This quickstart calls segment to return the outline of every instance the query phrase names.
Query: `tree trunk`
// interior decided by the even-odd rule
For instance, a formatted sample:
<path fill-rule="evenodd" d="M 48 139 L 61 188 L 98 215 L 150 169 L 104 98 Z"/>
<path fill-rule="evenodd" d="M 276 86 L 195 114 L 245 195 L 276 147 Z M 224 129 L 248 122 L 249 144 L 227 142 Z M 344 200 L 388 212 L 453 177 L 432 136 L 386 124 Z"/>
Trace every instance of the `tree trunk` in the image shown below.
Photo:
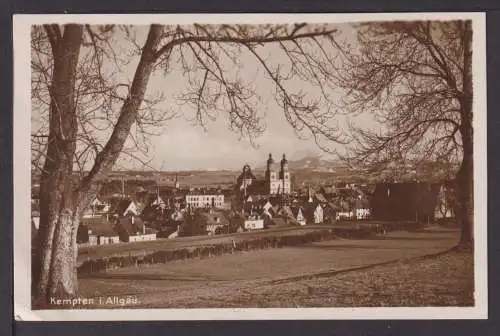
<path fill-rule="evenodd" d="M 75 76 L 83 33 L 82 25 L 69 25 L 65 27 L 64 36 L 57 39 L 58 27 L 45 27 L 54 53 L 54 68 L 51 91 L 50 129 L 48 151 L 41 180 L 40 201 L 40 227 L 33 265 L 33 275 L 32 292 L 34 296 L 33 305 L 36 309 L 46 307 L 51 298 L 69 298 L 75 296 L 77 291 L 77 276 L 76 272 L 77 250 L 76 242 L 80 213 L 100 191 L 103 178 L 110 172 L 120 153 L 136 118 L 140 106 L 144 98 L 148 82 L 156 61 L 155 53 L 159 45 L 162 28 L 157 25 L 152 25 L 139 62 L 128 97 L 121 108 L 120 115 L 111 135 L 103 150 L 97 155 L 95 163 L 88 175 L 76 186 L 73 180 L 73 163 L 76 146 L 76 136 L 77 128 L 76 107 L 74 103 Z"/>
<path fill-rule="evenodd" d="M 473 97 L 472 72 L 472 51 L 471 47 L 472 41 L 472 30 L 470 20 L 463 23 L 464 64 L 463 81 L 463 89 L 462 96 L 460 100 L 461 108 L 461 124 L 460 131 L 462 139 L 463 151 L 463 160 L 457 178 L 458 185 L 459 219 L 461 223 L 461 237 L 459 245 L 461 247 L 468 248 L 473 246 L 474 230 L 474 189 L 473 174 L 474 170 L 473 153 L 473 113 L 472 109 Z"/>
<path fill-rule="evenodd" d="M 33 264 L 32 286 L 34 298 L 34 306 L 41 307 L 52 296 L 73 296 L 76 291 L 76 284 L 74 270 L 74 257 L 76 249 L 76 234 L 78 222 L 76 218 L 76 209 L 73 198 L 73 161 L 76 148 L 76 135 L 77 131 L 76 108 L 74 104 L 76 73 L 83 31 L 82 25 L 66 25 L 62 35 L 58 26 L 49 26 L 45 27 L 51 43 L 54 59 L 53 76 L 50 89 L 51 101 L 49 117 L 50 123 L 47 154 L 41 178 L 40 195 L 40 226 Z"/>
<path fill-rule="evenodd" d="M 458 211 L 457 215 L 461 226 L 461 236 L 459 245 L 465 248 L 472 247 L 474 235 L 474 209 L 473 166 L 472 145 L 472 141 L 466 141 L 471 144 L 466 145 L 464 140 L 464 158 L 459 172 L 457 176 L 458 190 Z M 465 148 L 470 146 L 470 150 Z"/>

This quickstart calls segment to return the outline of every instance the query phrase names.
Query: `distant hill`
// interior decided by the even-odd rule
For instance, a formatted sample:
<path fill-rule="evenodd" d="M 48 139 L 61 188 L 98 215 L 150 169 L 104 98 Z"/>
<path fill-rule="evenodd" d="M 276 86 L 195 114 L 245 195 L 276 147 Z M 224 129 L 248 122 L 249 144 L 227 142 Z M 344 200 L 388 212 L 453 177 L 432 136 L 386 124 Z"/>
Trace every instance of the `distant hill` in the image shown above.
<path fill-rule="evenodd" d="M 359 183 L 374 183 L 386 180 L 411 181 L 417 180 L 424 181 L 438 181 L 452 177 L 458 166 L 448 163 L 438 163 L 430 161 L 408 162 L 403 165 L 395 165 L 391 168 L 383 167 L 373 167 L 350 168 L 340 162 L 322 157 L 318 155 L 308 155 L 299 159 L 289 159 L 289 165 L 292 175 L 292 182 L 295 186 L 316 185 L 340 182 Z M 126 181 L 126 188 L 134 189 L 139 186 L 148 187 L 156 185 L 173 186 L 177 178 L 181 187 L 199 187 L 209 185 L 217 185 L 223 187 L 231 187 L 242 170 L 195 171 L 161 172 L 130 170 L 128 171 L 113 171 L 104 179 L 110 184 L 116 185 L 117 190 L 122 188 L 122 180 Z M 257 167 L 251 167 L 258 178 L 264 178 L 265 163 Z M 39 177 L 37 173 L 33 172 L 32 183 L 36 186 L 39 182 Z M 278 165 L 281 158 L 275 158 Z"/>

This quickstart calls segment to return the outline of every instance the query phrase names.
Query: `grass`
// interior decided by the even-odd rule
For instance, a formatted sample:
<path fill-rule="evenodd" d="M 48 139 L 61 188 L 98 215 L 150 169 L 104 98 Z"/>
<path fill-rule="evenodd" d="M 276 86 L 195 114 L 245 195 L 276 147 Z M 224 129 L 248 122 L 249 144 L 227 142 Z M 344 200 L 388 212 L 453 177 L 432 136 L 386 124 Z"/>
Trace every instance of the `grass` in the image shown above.
<path fill-rule="evenodd" d="M 213 236 L 204 236 L 182 237 L 171 239 L 161 238 L 154 241 L 115 244 L 96 246 L 88 246 L 80 247 L 78 253 L 78 261 L 93 260 L 108 257 L 113 257 L 133 255 L 141 255 L 161 250 L 169 250 L 185 248 L 191 248 L 203 246 L 228 243 L 237 242 L 250 239 L 268 236 L 279 236 L 303 234 L 314 231 L 325 229 L 326 225 L 318 226 L 276 228 L 257 231 Z"/>
<path fill-rule="evenodd" d="M 166 251 L 187 248 L 186 249 L 221 244 L 230 244 L 234 241 L 235 242 L 247 241 L 258 238 L 276 236 L 304 235 L 311 232 L 319 231 L 335 227 L 343 227 L 356 230 L 363 227 L 369 227 L 383 222 L 366 221 L 358 222 L 354 221 L 352 222 L 339 222 L 335 225 L 327 224 L 308 225 L 303 227 L 295 226 L 279 227 L 239 233 L 211 236 L 203 236 L 181 237 L 173 239 L 160 238 L 154 241 L 139 242 L 79 247 L 78 254 L 78 261 L 81 265 L 84 261 L 115 257 L 138 256 L 142 256 L 153 253 L 157 251 Z"/>
<path fill-rule="evenodd" d="M 97 274 L 92 274 L 80 279 L 81 295 L 86 297 L 99 296 L 132 296 L 138 298 L 138 304 L 132 307 L 154 308 L 257 307 L 310 307 L 417 306 L 465 306 L 473 304 L 473 254 L 450 252 L 433 258 L 417 259 L 425 255 L 440 253 L 449 249 L 458 242 L 459 230 L 434 228 L 415 232 L 392 232 L 386 236 L 363 240 L 340 240 L 326 241 L 298 246 L 226 255 L 208 259 L 177 261 L 161 264 L 124 268 Z"/>
<path fill-rule="evenodd" d="M 347 272 L 334 276 L 313 278 L 254 288 L 251 292 L 245 291 L 234 296 L 205 296 L 189 303 L 185 307 L 197 307 L 201 305 L 209 307 L 385 307 L 460 306 L 474 306 L 473 289 L 474 285 L 473 268 L 473 256 L 469 253 L 448 252 L 442 255 L 422 260 L 407 261 L 384 265 L 363 270 Z"/>

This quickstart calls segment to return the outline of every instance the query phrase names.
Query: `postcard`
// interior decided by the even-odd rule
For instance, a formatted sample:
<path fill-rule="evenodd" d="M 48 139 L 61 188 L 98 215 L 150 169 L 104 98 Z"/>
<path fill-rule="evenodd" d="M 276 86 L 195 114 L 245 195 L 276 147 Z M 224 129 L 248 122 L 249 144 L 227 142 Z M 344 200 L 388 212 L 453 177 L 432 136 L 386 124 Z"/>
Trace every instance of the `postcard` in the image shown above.
<path fill-rule="evenodd" d="M 487 319 L 487 269 L 486 58 L 484 13 L 362 13 L 358 14 L 60 15 L 14 15 L 14 297 L 16 319 L 45 321 L 102 320 L 367 319 Z"/>

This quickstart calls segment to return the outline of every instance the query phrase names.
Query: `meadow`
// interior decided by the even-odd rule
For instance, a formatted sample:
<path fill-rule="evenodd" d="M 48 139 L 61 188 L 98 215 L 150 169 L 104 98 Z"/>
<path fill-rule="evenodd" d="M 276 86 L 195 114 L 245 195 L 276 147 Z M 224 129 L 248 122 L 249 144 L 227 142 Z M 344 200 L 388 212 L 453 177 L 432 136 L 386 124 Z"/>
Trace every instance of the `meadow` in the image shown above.
<path fill-rule="evenodd" d="M 254 307 L 304 307 L 421 306 L 473 305 L 473 260 L 472 253 L 449 251 L 458 242 L 459 230 L 433 227 L 415 231 L 401 231 L 360 240 L 350 239 L 340 239 L 310 243 L 295 246 L 224 255 L 206 259 L 181 260 L 158 264 L 129 267 L 81 276 L 79 281 L 82 296 L 97 296 L 108 295 L 137 297 L 137 304 L 129 308 L 184 308 L 233 307 L 247 308 Z M 119 306 L 105 305 L 100 308 L 118 308 Z"/>

